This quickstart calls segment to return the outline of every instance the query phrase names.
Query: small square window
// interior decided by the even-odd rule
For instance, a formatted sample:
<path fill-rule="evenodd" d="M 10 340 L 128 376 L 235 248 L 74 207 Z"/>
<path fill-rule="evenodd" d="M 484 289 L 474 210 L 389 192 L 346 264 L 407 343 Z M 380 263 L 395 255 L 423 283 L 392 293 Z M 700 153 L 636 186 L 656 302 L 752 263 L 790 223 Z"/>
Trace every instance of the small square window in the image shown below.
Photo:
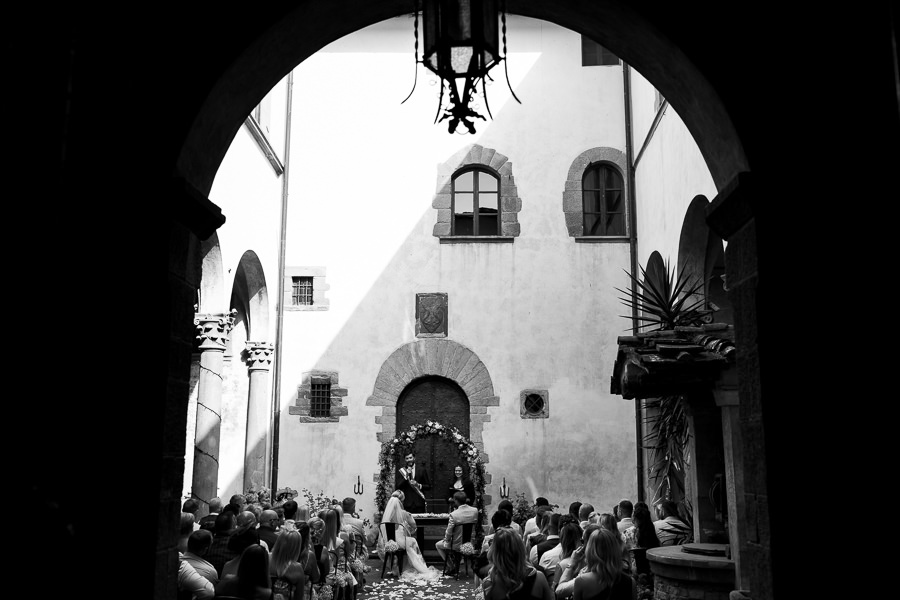
<path fill-rule="evenodd" d="M 331 413 L 331 386 L 330 382 L 320 382 L 312 381 L 310 388 L 310 417 L 329 417 Z"/>
<path fill-rule="evenodd" d="M 296 306 L 313 305 L 313 277 L 292 277 L 292 304 Z"/>
<path fill-rule="evenodd" d="M 618 57 L 608 50 L 596 42 L 582 34 L 581 38 L 582 42 L 582 66 L 606 66 L 619 65 L 620 61 Z"/>

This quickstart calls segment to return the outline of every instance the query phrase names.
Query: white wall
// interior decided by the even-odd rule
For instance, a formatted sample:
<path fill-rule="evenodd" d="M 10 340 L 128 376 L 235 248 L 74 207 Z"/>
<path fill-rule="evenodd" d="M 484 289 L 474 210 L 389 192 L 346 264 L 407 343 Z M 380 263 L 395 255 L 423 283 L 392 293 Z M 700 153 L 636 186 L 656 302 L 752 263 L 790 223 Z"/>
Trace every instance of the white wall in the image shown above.
<path fill-rule="evenodd" d="M 571 162 L 589 147 L 608 146 L 624 151 L 622 67 L 581 67 L 579 35 L 530 18 L 509 18 L 509 78 L 523 105 L 510 99 L 501 65 L 488 92 L 494 120 L 476 123 L 476 136 L 449 135 L 444 125 L 431 126 L 438 99 L 429 74 L 420 66 L 418 86 L 409 101 L 400 105 L 413 83 L 412 21 L 395 18 L 344 38 L 307 60 L 295 70 L 294 119 L 286 265 L 327 267 L 329 311 L 285 313 L 279 483 L 346 497 L 359 474 L 366 485 L 359 507 L 372 515 L 378 450 L 375 419 L 381 408 L 364 406 L 383 362 L 398 346 L 414 340 L 414 301 L 416 292 L 448 292 L 450 339 L 470 347 L 487 365 L 502 405 L 488 409 L 493 421 L 485 425 L 484 440 L 494 484 L 486 490 L 498 501 L 496 487 L 504 475 L 512 490 L 545 496 L 562 505 L 578 499 L 603 507 L 635 494 L 633 404 L 608 393 L 616 337 L 629 327 L 612 287 L 627 285 L 628 244 L 577 244 L 567 234 L 562 207 L 562 191 Z M 437 216 L 431 205 L 437 182 L 437 165 L 473 142 L 509 156 L 523 207 L 518 217 L 522 233 L 513 244 L 441 245 L 431 232 Z M 304 370 L 338 370 L 350 413 L 337 424 L 306 424 L 288 413 Z M 534 387 L 550 389 L 550 420 L 524 420 L 519 417 L 519 391 Z"/>
<path fill-rule="evenodd" d="M 710 201 L 716 197 L 716 188 L 700 151 L 683 122 L 672 106 L 668 104 L 637 165 L 635 176 L 638 232 L 638 261 L 644 268 L 652 251 L 659 251 L 664 260 L 669 260 L 674 269 L 677 265 L 679 239 L 687 207 L 696 195 L 703 194 Z M 650 83 L 637 72 L 632 71 L 632 103 L 635 120 L 645 123 L 652 120 L 655 90 Z M 635 132 L 635 156 L 639 152 L 646 136 Z"/>

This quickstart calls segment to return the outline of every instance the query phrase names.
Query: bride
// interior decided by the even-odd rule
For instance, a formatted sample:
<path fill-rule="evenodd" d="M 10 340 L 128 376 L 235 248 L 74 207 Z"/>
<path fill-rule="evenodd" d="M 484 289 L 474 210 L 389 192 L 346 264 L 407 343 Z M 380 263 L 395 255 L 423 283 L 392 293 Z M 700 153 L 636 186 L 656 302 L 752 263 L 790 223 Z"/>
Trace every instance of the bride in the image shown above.
<path fill-rule="evenodd" d="M 410 579 L 427 580 L 436 579 L 441 576 L 441 572 L 432 567 L 427 566 L 414 535 L 417 527 L 414 519 L 403 507 L 403 492 L 396 490 L 388 501 L 381 520 L 380 531 L 378 538 L 377 551 L 380 558 L 385 560 L 385 552 L 386 532 L 384 523 L 395 523 L 395 539 L 399 547 L 406 549 L 406 566 L 399 579 Z"/>

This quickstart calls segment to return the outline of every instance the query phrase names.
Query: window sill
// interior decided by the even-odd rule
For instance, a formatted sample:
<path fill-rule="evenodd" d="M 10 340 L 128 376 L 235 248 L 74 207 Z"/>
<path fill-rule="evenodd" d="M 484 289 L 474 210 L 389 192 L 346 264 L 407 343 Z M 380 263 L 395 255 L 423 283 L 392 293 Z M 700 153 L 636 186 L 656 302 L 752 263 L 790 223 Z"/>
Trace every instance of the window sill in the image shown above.
<path fill-rule="evenodd" d="M 630 242 L 630 238 L 627 236 L 582 236 L 573 238 L 576 243 L 626 243 Z"/>
<path fill-rule="evenodd" d="M 472 243 L 513 243 L 515 238 L 511 236 L 443 236 L 439 238 L 441 244 Z"/>
<path fill-rule="evenodd" d="M 329 305 L 288 305 L 284 307 L 284 311 L 296 311 L 300 312 L 311 311 L 325 311 L 329 309 Z"/>

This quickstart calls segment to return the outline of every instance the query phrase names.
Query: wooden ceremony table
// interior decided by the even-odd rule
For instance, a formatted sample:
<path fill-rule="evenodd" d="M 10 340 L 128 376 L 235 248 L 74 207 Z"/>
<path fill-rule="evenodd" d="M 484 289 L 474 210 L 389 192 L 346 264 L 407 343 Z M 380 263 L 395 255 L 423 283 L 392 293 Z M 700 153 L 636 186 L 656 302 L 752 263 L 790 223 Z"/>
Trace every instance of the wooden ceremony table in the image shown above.
<path fill-rule="evenodd" d="M 433 538 L 430 543 L 426 546 L 425 535 L 425 527 L 441 527 L 441 536 L 442 538 L 449 521 L 449 513 L 412 513 L 411 516 L 415 519 L 417 527 L 416 532 L 416 539 L 420 549 L 426 561 L 435 562 L 440 562 L 440 558 L 434 546 L 438 538 Z"/>

